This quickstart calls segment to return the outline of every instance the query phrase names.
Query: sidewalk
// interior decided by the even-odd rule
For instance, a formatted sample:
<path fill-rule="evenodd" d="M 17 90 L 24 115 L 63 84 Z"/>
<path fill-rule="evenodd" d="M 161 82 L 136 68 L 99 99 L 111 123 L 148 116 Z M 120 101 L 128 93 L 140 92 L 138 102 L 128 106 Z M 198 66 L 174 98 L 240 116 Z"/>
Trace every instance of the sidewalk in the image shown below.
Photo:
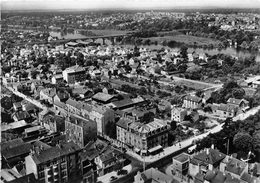
<path fill-rule="evenodd" d="M 154 156 L 148 156 L 144 157 L 144 158 L 137 154 L 131 151 L 127 151 L 126 153 L 131 156 L 139 160 L 140 161 L 144 161 L 148 163 L 151 163 L 158 160 L 162 158 L 179 150 L 186 148 L 191 145 L 194 140 L 198 140 L 203 138 L 207 136 L 210 133 L 214 133 L 219 132 L 222 128 L 223 124 L 221 124 L 217 126 L 205 133 L 197 136 L 191 137 L 193 138 L 188 139 L 176 144 L 165 148 L 163 152 L 158 154 Z"/>
<path fill-rule="evenodd" d="M 104 183 L 108 183 L 111 181 L 109 180 L 111 176 L 114 176 L 118 178 L 122 177 L 125 175 L 120 175 L 118 176 L 116 171 L 112 171 L 112 172 L 106 174 L 102 176 L 98 177 L 97 181 L 102 181 Z M 130 165 L 132 164 L 128 165 L 124 167 L 123 168 L 123 169 L 128 171 L 129 174 L 132 170 L 132 165 Z"/>

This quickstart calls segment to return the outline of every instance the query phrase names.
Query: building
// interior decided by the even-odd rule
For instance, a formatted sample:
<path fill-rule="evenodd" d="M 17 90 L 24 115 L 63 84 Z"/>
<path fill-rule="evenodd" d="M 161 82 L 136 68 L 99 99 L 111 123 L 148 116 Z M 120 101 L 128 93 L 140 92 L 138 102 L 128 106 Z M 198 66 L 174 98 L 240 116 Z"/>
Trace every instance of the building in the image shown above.
<path fill-rule="evenodd" d="M 173 157 L 172 170 L 173 173 L 178 177 L 182 179 L 185 179 L 188 174 L 189 164 L 190 160 L 190 156 L 188 154 L 184 153 L 181 154 L 175 157 Z"/>
<path fill-rule="evenodd" d="M 81 109 L 79 105 L 78 106 L 78 101 L 72 99 L 68 99 L 66 102 L 67 107 L 68 111 L 69 112 L 73 114 L 80 115 L 81 113 Z"/>
<path fill-rule="evenodd" d="M 10 169 L 2 169 L 1 172 L 1 182 L 16 183 L 38 183 L 38 182 L 35 178 L 34 174 L 30 173 L 32 174 L 24 175 L 24 176 L 15 171 L 16 170 Z"/>
<path fill-rule="evenodd" d="M 112 172 L 116 163 L 122 163 L 122 166 L 124 161 L 123 153 L 115 149 L 111 148 L 101 154 L 95 158 L 95 163 L 97 166 L 97 171 L 100 176 Z"/>
<path fill-rule="evenodd" d="M 75 82 L 82 81 L 86 78 L 86 71 L 84 67 L 81 67 L 77 65 L 69 68 L 67 68 L 62 72 L 63 78 L 68 84 L 74 84 Z"/>
<path fill-rule="evenodd" d="M 182 108 L 173 107 L 173 109 L 171 111 L 171 120 L 174 121 L 178 122 L 182 122 L 187 114 L 187 110 Z"/>
<path fill-rule="evenodd" d="M 168 144 L 168 132 L 169 126 L 167 125 L 167 121 L 160 120 L 155 118 L 152 122 L 145 124 L 138 122 L 132 122 L 128 119 L 120 119 L 117 124 L 117 140 L 119 141 L 123 144 L 131 148 L 137 153 L 138 153 L 142 155 L 153 154 L 157 153 L 162 150 L 162 148 L 167 146 Z"/>
<path fill-rule="evenodd" d="M 151 168 L 143 172 L 138 172 L 136 176 L 135 174 L 134 181 L 134 183 L 149 183 L 147 182 L 155 183 L 172 183 L 173 180 L 174 179 L 169 176 L 165 174 L 154 168 Z"/>
<path fill-rule="evenodd" d="M 80 152 L 81 150 L 79 146 L 72 142 L 62 144 L 62 143 L 57 144 L 54 148 L 47 145 L 43 145 L 39 148 L 35 148 L 31 149 L 31 153 L 25 158 L 26 174 L 33 173 L 37 180 L 47 183 L 55 182 L 60 183 L 71 181 L 81 176 L 81 169 Z"/>
<path fill-rule="evenodd" d="M 108 107 L 103 106 L 99 105 L 95 105 L 92 107 L 92 111 L 90 113 L 90 120 L 95 121 L 97 125 L 97 131 L 98 135 L 104 136 L 102 135 L 105 133 L 105 129 L 106 125 L 109 121 L 111 122 L 115 122 L 115 115 L 114 110 Z"/>
<path fill-rule="evenodd" d="M 215 103 L 211 105 L 213 115 L 217 115 L 222 118 L 233 117 L 235 117 L 238 113 L 238 107 L 234 105 L 225 104 L 221 103 L 222 104 L 215 104 Z"/>
<path fill-rule="evenodd" d="M 189 174 L 191 177 L 195 177 L 197 173 L 206 174 L 207 171 L 210 170 L 219 169 L 220 164 L 223 159 L 224 159 L 226 155 L 222 153 L 215 149 L 209 148 L 203 150 L 202 151 L 195 154 L 191 160 L 189 166 Z"/>
<path fill-rule="evenodd" d="M 201 108 L 202 100 L 202 98 L 195 96 L 193 96 L 189 95 L 185 97 L 183 101 L 183 107 L 189 109 L 196 109 Z"/>
<path fill-rule="evenodd" d="M 54 84 L 58 84 L 63 82 L 63 75 L 61 74 L 55 74 L 57 75 L 53 75 L 51 79 L 53 85 Z"/>
<path fill-rule="evenodd" d="M 240 113 L 248 109 L 249 109 L 249 102 L 247 100 L 243 99 L 241 99 L 229 98 L 227 102 L 228 105 L 237 107 L 238 109 L 238 113 Z"/>
<path fill-rule="evenodd" d="M 55 113 L 50 113 L 46 114 L 43 118 L 41 122 L 41 125 L 45 127 L 46 129 L 52 133 L 57 132 L 64 132 L 65 130 L 65 118 L 54 114 Z"/>
<path fill-rule="evenodd" d="M 56 95 L 56 88 L 46 88 L 40 91 L 40 100 L 43 100 L 49 102 L 51 104 L 53 104 L 55 95 Z"/>
<path fill-rule="evenodd" d="M 96 93 L 93 97 L 92 95 L 92 100 L 102 104 L 107 104 L 111 102 L 114 102 L 118 100 L 115 96 L 108 94 L 100 92 L 98 93 Z"/>
<path fill-rule="evenodd" d="M 55 101 L 53 102 L 57 101 L 62 102 L 66 102 L 69 98 L 70 96 L 68 92 L 66 91 L 58 91 L 56 95 L 55 95 L 53 100 Z"/>
<path fill-rule="evenodd" d="M 96 140 L 97 134 L 97 124 L 93 121 L 87 119 L 79 118 L 73 115 L 70 116 L 65 119 L 65 131 L 67 140 L 72 141 L 76 144 L 81 148 L 85 147 L 85 145 L 92 140 Z"/>
<path fill-rule="evenodd" d="M 23 120 L 27 122 L 31 122 L 32 118 L 32 116 L 26 111 L 16 111 L 12 114 L 12 118 L 13 118 L 15 122 L 21 121 Z"/>

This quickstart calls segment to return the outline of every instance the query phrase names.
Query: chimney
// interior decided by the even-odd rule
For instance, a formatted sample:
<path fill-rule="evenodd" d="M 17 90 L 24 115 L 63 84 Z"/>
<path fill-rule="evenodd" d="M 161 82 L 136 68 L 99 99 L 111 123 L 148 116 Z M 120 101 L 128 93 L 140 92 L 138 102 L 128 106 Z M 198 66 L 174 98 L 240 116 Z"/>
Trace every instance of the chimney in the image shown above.
<path fill-rule="evenodd" d="M 209 148 L 206 149 L 206 154 L 209 155 Z"/>
<path fill-rule="evenodd" d="M 214 149 L 214 144 L 212 144 L 211 147 L 211 149 Z"/>

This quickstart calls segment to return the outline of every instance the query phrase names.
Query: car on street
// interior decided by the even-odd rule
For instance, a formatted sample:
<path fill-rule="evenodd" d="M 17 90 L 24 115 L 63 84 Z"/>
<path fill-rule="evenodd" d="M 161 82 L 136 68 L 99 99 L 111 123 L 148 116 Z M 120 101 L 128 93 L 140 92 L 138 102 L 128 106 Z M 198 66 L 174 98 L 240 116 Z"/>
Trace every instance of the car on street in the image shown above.
<path fill-rule="evenodd" d="M 109 180 L 110 180 L 110 182 L 117 180 L 118 178 L 114 176 L 111 176 Z"/>

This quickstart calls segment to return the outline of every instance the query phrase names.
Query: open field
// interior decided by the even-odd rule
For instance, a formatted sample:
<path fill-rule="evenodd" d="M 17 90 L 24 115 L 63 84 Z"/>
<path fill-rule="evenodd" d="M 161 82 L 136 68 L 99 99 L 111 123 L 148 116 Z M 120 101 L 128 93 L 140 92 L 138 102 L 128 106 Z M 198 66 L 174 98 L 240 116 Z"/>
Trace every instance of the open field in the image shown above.
<path fill-rule="evenodd" d="M 184 80 L 181 80 L 174 82 L 175 84 L 182 85 L 187 85 L 185 86 L 190 87 L 196 89 L 205 89 L 211 87 L 211 85 L 204 84 L 200 83 L 196 83 L 191 81 Z"/>
<path fill-rule="evenodd" d="M 176 34 L 176 35 L 160 37 L 142 38 L 145 39 L 150 39 L 152 41 L 158 41 L 156 42 L 160 43 L 165 40 L 168 41 L 175 41 L 180 43 L 184 43 L 190 45 L 194 45 L 194 43 L 195 41 L 198 46 L 208 45 L 212 44 L 214 46 L 212 47 L 217 47 L 220 42 L 220 41 L 208 38 L 194 36 L 181 34 Z"/>

